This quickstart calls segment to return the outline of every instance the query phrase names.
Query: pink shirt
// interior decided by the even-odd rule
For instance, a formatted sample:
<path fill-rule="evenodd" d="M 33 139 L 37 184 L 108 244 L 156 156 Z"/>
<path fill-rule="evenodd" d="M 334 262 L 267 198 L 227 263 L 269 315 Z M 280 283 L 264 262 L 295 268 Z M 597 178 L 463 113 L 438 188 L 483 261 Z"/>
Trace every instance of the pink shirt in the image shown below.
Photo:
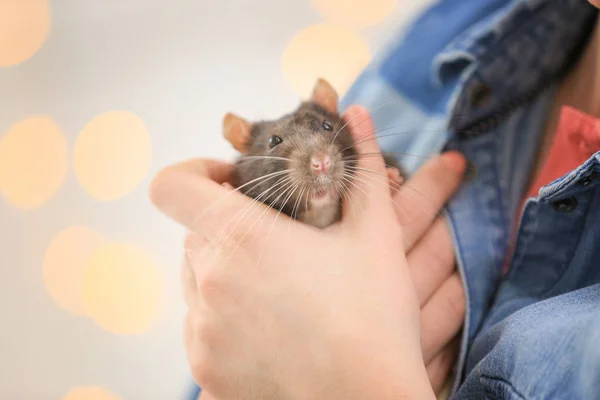
<path fill-rule="evenodd" d="M 585 162 L 595 153 L 600 150 L 600 119 L 596 118 L 569 106 L 564 106 L 561 111 L 556 134 L 544 164 L 538 176 L 529 189 L 525 198 L 535 197 L 542 186 L 546 185 L 575 169 Z"/>
<path fill-rule="evenodd" d="M 536 179 L 531 185 L 522 202 L 521 213 L 525 202 L 528 198 L 537 196 L 540 189 L 544 186 L 565 175 L 585 162 L 595 153 L 600 150 L 600 119 L 594 117 L 569 106 L 562 106 L 556 133 L 545 161 Z M 508 269 L 515 243 L 514 244 L 514 235 L 509 254 L 505 262 L 504 271 Z"/>

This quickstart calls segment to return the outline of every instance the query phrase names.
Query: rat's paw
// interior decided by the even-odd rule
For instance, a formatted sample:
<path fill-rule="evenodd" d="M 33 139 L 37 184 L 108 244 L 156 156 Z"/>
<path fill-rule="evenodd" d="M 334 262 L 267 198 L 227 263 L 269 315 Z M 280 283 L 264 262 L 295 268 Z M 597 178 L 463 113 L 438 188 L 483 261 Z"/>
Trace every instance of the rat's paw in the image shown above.
<path fill-rule="evenodd" d="M 386 167 L 386 170 L 389 184 L 392 189 L 392 194 L 401 186 L 404 181 L 404 179 L 401 174 L 399 169 L 394 167 Z"/>

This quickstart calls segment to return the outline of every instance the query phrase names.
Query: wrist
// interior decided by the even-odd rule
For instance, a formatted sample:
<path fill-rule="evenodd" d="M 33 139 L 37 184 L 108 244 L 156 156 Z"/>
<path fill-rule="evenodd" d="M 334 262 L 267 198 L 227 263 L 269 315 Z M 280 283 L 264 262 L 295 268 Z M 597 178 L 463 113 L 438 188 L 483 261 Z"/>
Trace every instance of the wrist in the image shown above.
<path fill-rule="evenodd" d="M 342 345 L 346 350 L 344 354 L 333 352 L 326 368 L 317 368 L 318 371 L 312 371 L 313 377 L 313 384 L 305 388 L 310 392 L 299 393 L 298 399 L 342 398 L 348 400 L 361 400 L 367 398 L 382 400 L 437 400 L 431 385 L 419 346 L 410 349 L 390 351 L 391 346 L 382 346 L 378 345 L 349 347 Z"/>
<path fill-rule="evenodd" d="M 365 371 L 362 372 L 364 381 L 369 381 L 364 390 L 369 395 L 363 396 L 355 396 L 356 399 L 370 398 L 386 400 L 436 400 L 422 357 L 416 358 L 412 358 L 403 357 L 402 361 L 386 368 L 382 366 L 376 369 L 372 369 L 370 376 L 366 376 Z"/>

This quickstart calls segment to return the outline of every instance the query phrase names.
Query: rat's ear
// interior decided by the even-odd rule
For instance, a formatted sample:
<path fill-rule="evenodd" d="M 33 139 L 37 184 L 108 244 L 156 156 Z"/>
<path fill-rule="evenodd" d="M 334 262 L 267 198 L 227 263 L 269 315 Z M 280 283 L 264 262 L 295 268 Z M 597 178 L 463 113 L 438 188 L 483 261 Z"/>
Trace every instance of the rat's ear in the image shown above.
<path fill-rule="evenodd" d="M 242 118 L 231 113 L 227 113 L 223 120 L 223 135 L 232 145 L 235 149 L 241 153 L 245 153 L 247 151 L 247 147 L 250 137 L 252 127 L 250 123 Z"/>
<path fill-rule="evenodd" d="M 312 101 L 322 107 L 328 111 L 332 113 L 338 113 L 338 96 L 335 90 L 328 82 L 323 79 L 318 79 L 313 89 L 312 96 Z"/>

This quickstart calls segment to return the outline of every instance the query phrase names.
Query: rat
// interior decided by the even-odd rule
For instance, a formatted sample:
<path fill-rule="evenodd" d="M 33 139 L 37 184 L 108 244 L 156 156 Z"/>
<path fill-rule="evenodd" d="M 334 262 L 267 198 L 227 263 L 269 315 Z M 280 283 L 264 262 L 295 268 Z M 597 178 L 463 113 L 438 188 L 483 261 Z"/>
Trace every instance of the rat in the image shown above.
<path fill-rule="evenodd" d="M 359 174 L 364 181 L 368 172 L 359 172 L 357 164 L 360 156 L 357 152 L 354 139 L 338 111 L 338 96 L 332 86 L 323 79 L 318 79 L 313 89 L 310 100 L 302 102 L 294 111 L 274 120 L 263 120 L 252 123 L 232 113 L 227 113 L 223 120 L 223 135 L 240 154 L 234 165 L 232 184 L 244 194 L 274 208 L 287 215 L 317 228 L 325 228 L 339 221 L 341 217 L 342 197 L 353 185 L 353 179 Z M 387 170 L 387 179 L 391 185 L 401 185 L 407 176 L 400 164 L 392 155 L 383 153 Z"/>

